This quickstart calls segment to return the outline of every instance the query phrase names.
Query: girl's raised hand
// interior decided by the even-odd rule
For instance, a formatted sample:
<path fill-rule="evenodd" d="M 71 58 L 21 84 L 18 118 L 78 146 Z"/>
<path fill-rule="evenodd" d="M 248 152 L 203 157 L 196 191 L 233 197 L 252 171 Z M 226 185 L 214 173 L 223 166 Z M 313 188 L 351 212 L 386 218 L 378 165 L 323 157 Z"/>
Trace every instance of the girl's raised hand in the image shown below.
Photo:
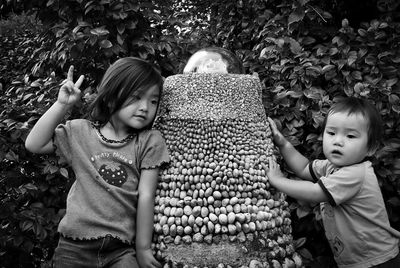
<path fill-rule="evenodd" d="M 275 122 L 269 117 L 267 119 L 270 125 L 270 127 L 272 131 L 273 140 L 276 146 L 281 147 L 285 145 L 287 141 L 285 137 L 283 135 L 278 129 Z"/>
<path fill-rule="evenodd" d="M 74 67 L 70 66 L 67 77 L 64 84 L 60 88 L 57 101 L 62 104 L 67 105 L 72 105 L 74 104 L 80 99 L 81 95 L 80 86 L 81 86 L 84 79 L 84 77 L 82 74 L 79 78 L 74 84 L 73 79 L 73 77 Z"/>

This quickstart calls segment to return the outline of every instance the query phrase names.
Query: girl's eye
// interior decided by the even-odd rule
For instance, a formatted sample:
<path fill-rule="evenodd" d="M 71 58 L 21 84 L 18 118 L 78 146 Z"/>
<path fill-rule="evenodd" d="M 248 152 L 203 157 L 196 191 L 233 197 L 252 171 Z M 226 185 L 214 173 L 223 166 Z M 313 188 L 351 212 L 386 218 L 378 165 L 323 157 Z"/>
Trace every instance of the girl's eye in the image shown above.
<path fill-rule="evenodd" d="M 152 104 L 157 105 L 158 104 L 158 100 L 152 100 L 151 102 Z"/>
<path fill-rule="evenodd" d="M 354 135 L 348 135 L 346 136 L 350 139 L 356 138 L 356 136 Z"/>
<path fill-rule="evenodd" d="M 326 131 L 327 134 L 332 136 L 336 134 L 332 131 Z"/>

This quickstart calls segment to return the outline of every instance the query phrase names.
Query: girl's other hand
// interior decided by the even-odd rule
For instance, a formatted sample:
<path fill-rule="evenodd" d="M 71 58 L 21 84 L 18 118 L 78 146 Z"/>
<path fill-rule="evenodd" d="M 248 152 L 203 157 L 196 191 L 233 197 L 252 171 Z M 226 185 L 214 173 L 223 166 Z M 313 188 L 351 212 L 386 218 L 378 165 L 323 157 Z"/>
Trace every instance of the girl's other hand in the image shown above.
<path fill-rule="evenodd" d="M 72 105 L 74 104 L 80 99 L 81 95 L 80 86 L 81 86 L 84 79 L 84 77 L 82 74 L 79 78 L 74 84 L 73 79 L 74 66 L 70 66 L 67 77 L 64 84 L 61 87 L 59 92 L 57 101 L 62 104 L 67 105 Z"/>
<path fill-rule="evenodd" d="M 278 129 L 276 124 L 269 116 L 267 119 L 270 125 L 270 127 L 272 131 L 273 140 L 276 146 L 281 147 L 285 145 L 287 141 L 286 139 Z"/>
<path fill-rule="evenodd" d="M 151 249 L 137 249 L 136 252 L 137 258 L 140 268 L 161 268 L 162 266 L 154 257 Z"/>

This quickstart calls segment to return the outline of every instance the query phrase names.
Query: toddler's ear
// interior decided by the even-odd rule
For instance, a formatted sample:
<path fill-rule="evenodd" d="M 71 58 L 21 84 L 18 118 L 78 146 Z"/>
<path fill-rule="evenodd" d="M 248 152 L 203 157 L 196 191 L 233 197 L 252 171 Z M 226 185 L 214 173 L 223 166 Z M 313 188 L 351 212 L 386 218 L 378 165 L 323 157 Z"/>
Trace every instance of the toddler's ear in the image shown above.
<path fill-rule="evenodd" d="M 372 148 L 368 150 L 367 155 L 369 157 L 373 156 L 376 152 L 377 150 L 377 148 Z"/>

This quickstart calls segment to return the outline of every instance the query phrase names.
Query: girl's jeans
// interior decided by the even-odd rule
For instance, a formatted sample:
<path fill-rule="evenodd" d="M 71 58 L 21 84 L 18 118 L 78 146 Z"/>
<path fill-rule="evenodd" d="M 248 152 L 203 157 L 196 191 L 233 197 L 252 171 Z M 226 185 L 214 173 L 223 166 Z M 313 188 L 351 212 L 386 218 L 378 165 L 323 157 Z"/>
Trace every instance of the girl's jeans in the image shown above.
<path fill-rule="evenodd" d="M 139 268 L 136 259 L 134 247 L 124 243 L 117 239 L 108 235 L 105 237 L 93 240 L 75 240 L 67 238 L 61 236 L 57 247 L 54 252 L 53 263 L 53 268 L 127 268 L 125 267 Z"/>

